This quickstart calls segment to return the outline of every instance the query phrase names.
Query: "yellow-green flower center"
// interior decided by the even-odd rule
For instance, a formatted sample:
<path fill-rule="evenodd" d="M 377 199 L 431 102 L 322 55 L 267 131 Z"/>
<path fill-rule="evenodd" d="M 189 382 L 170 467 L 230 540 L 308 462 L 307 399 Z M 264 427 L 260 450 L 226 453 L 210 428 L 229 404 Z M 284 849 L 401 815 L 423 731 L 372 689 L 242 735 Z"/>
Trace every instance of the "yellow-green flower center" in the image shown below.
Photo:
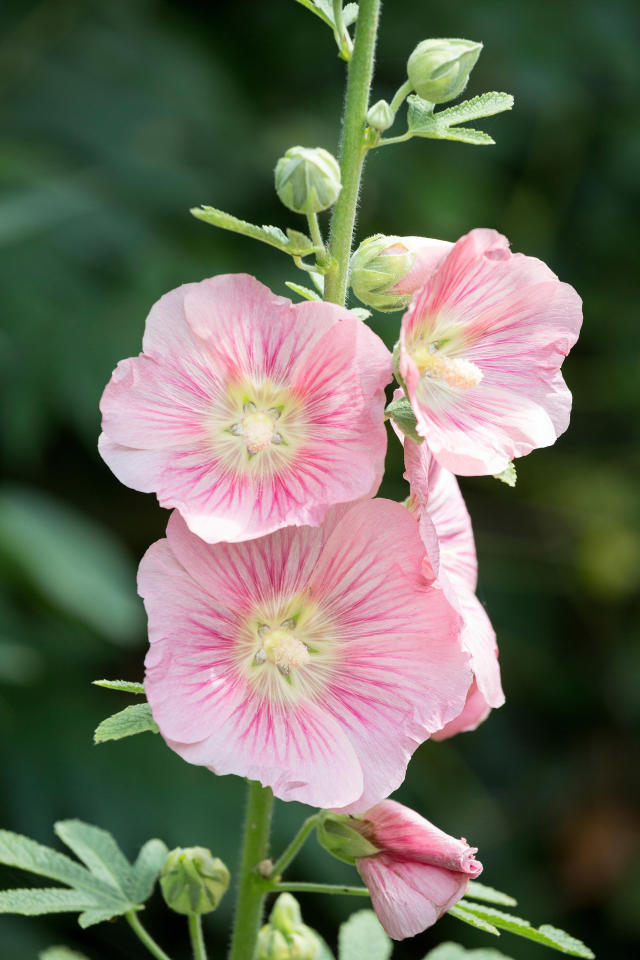
<path fill-rule="evenodd" d="M 283 443 L 283 438 L 281 434 L 276 428 L 276 423 L 280 416 L 280 411 L 276 408 L 263 409 L 257 407 L 255 403 L 249 401 L 243 405 L 243 418 L 231 426 L 230 431 L 234 436 L 241 437 L 244 442 L 248 455 L 252 456 L 267 449 L 272 445 L 279 445 Z"/>
<path fill-rule="evenodd" d="M 263 623 L 258 629 L 258 635 L 261 645 L 256 654 L 255 661 L 258 665 L 269 662 L 275 665 L 281 673 L 287 675 L 293 670 L 306 665 L 310 662 L 310 655 L 307 647 L 296 635 L 294 631 L 295 623 L 291 621 L 285 621 L 279 626 L 273 628 Z"/>
<path fill-rule="evenodd" d="M 465 390 L 478 385 L 483 378 L 483 373 L 475 363 L 460 357 L 450 357 L 440 351 L 434 343 L 425 344 L 421 343 L 412 351 L 412 357 L 418 368 L 420 375 L 444 382 L 450 387 Z"/>

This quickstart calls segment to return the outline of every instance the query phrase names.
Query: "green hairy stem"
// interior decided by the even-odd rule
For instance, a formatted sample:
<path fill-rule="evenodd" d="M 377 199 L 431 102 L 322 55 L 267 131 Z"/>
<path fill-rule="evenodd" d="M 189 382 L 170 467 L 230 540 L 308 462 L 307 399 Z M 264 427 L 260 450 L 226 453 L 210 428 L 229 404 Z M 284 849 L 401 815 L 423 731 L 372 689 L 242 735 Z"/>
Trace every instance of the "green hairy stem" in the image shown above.
<path fill-rule="evenodd" d="M 229 960 L 252 960 L 255 950 L 255 945 L 262 920 L 263 904 L 266 888 L 264 878 L 258 873 L 258 864 L 267 859 L 268 854 L 271 820 L 273 805 L 273 795 L 270 788 L 262 787 L 260 783 L 251 781 L 248 788 L 248 797 L 244 831 L 244 837 L 239 874 L 239 884 Z"/>

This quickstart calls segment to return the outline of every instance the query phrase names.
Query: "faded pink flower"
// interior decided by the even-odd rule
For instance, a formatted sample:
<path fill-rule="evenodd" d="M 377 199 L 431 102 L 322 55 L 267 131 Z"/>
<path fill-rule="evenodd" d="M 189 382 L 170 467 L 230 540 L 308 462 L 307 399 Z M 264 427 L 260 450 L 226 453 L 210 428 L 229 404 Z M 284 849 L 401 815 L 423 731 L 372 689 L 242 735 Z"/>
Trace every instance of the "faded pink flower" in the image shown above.
<path fill-rule="evenodd" d="M 431 926 L 466 893 L 469 880 L 481 874 L 482 866 L 474 857 L 478 849 L 470 847 L 466 841 L 453 838 L 410 809 L 392 800 L 385 800 L 365 813 L 361 820 L 350 821 L 350 825 L 361 833 L 379 852 L 356 861 L 357 868 L 370 893 L 373 907 L 385 931 L 396 940 L 414 936 Z"/>
<path fill-rule="evenodd" d="M 351 501 L 375 492 L 383 471 L 386 437 L 383 421 L 384 386 L 391 378 L 391 358 L 381 340 L 349 311 L 328 303 L 307 302 L 294 305 L 246 274 L 219 276 L 173 290 L 154 305 L 147 319 L 142 355 L 120 362 L 102 396 L 103 432 L 98 445 L 102 456 L 122 483 L 145 492 L 155 491 L 162 507 L 177 507 L 192 531 L 209 542 L 247 540 L 287 525 L 320 524 L 331 504 Z"/>
<path fill-rule="evenodd" d="M 425 441 L 421 444 L 404 437 L 405 477 L 410 485 L 410 508 L 417 517 L 420 533 L 426 552 L 424 567 L 425 576 L 437 576 L 452 604 L 459 612 L 463 620 L 462 644 L 470 655 L 474 677 L 463 712 L 432 736 L 436 740 L 442 740 L 460 732 L 473 730 L 488 716 L 490 709 L 500 707 L 505 700 L 501 685 L 497 643 L 494 630 L 482 605 L 475 595 L 477 583 L 477 561 L 471 520 L 455 476 L 440 466 L 431 454 Z"/>
<path fill-rule="evenodd" d="M 472 676 L 459 640 L 459 618 L 440 588 L 422 576 L 423 548 L 414 518 L 398 503 L 377 499 L 334 508 L 320 527 L 288 528 L 251 542 L 208 545 L 191 533 L 177 512 L 170 518 L 166 539 L 151 545 L 139 568 L 139 590 L 147 608 L 151 646 L 146 661 L 145 688 L 155 720 L 169 746 L 191 763 L 207 766 L 218 774 L 235 773 L 271 786 L 278 798 L 358 813 L 399 787 L 415 747 L 461 712 Z"/>
<path fill-rule="evenodd" d="M 418 422 L 417 427 L 440 464 L 455 473 L 464 475 L 499 474 L 511 460 L 536 448 L 551 445 L 568 425 L 572 398 L 559 371 L 562 361 L 577 339 L 581 321 L 581 301 L 574 289 L 560 281 L 545 264 L 534 258 L 509 252 L 507 239 L 493 230 L 477 229 L 462 237 L 416 295 L 402 320 L 400 343 L 400 372 L 405 381 L 409 399 Z"/>

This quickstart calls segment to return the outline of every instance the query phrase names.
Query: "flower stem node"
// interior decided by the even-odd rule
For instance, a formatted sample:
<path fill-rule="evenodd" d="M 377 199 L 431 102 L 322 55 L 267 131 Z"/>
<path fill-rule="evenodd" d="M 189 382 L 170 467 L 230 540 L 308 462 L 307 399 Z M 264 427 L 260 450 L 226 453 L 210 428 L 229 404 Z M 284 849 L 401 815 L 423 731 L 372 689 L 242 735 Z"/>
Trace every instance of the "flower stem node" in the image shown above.
<path fill-rule="evenodd" d="M 277 899 L 272 910 L 269 921 L 260 931 L 257 943 L 256 960 L 315 960 L 320 955 L 321 943 L 314 931 L 303 923 L 300 908 L 294 897 L 288 893 L 283 893 Z"/>
<path fill-rule="evenodd" d="M 297 146 L 291 148 L 278 160 L 275 170 L 275 183 L 276 191 L 282 203 L 292 211 L 307 215 L 316 214 L 329 208 L 336 202 L 342 188 L 339 163 L 332 154 L 322 148 L 306 148 Z"/>
<path fill-rule="evenodd" d="M 470 73 L 478 60 L 483 44 L 463 39 L 446 39 L 438 38 L 425 40 L 418 44 L 410 56 L 407 65 L 408 78 L 416 92 L 422 99 L 435 104 L 445 103 L 458 97 L 466 87 Z"/>
<path fill-rule="evenodd" d="M 201 847 L 177 848 L 169 853 L 160 877 L 160 883 L 162 894 L 167 905 L 176 912 L 188 915 L 198 915 L 211 912 L 216 909 L 229 885 L 230 874 L 226 866 L 219 858 L 213 857 L 208 849 Z"/>
<path fill-rule="evenodd" d="M 392 126 L 395 118 L 395 114 L 390 105 L 384 100 L 380 100 L 372 106 L 367 113 L 366 119 L 369 126 L 380 133 L 384 132 Z"/>
<path fill-rule="evenodd" d="M 318 842 L 331 854 L 337 858 L 352 865 L 359 859 L 376 855 L 380 851 L 367 837 L 366 822 L 360 818 L 337 814 L 328 814 L 319 825 L 317 829 Z"/>

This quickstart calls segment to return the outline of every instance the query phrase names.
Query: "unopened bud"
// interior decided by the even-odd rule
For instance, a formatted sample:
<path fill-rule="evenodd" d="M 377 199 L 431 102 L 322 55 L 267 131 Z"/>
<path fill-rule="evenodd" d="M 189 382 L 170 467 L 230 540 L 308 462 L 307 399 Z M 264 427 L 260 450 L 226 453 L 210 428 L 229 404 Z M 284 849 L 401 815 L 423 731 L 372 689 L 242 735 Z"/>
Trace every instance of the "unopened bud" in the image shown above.
<path fill-rule="evenodd" d="M 393 125 L 395 116 L 389 104 L 384 100 L 378 100 L 369 110 L 366 116 L 366 120 L 369 126 L 381 133 L 383 133 Z"/>
<path fill-rule="evenodd" d="M 300 907 L 296 899 L 289 893 L 284 892 L 280 895 L 275 902 L 270 915 L 270 923 L 284 934 L 290 933 L 302 925 L 302 917 Z"/>
<path fill-rule="evenodd" d="M 312 929 L 303 923 L 300 908 L 294 897 L 288 893 L 283 893 L 278 897 L 270 914 L 269 923 L 262 928 L 259 934 L 257 944 L 256 960 L 314 960 L 321 954 L 321 941 Z"/>
<path fill-rule="evenodd" d="M 366 830 L 365 822 L 358 819 L 338 814 L 329 814 L 322 821 L 317 829 L 318 842 L 330 853 L 337 858 L 353 865 L 357 860 L 377 854 L 379 850 L 364 834 Z"/>
<path fill-rule="evenodd" d="M 459 96 L 466 87 L 470 73 L 476 63 L 483 46 L 481 43 L 460 39 L 429 39 L 419 43 L 410 56 L 407 65 L 408 77 L 416 93 L 423 99 L 436 104 L 447 102 Z"/>
<path fill-rule="evenodd" d="M 440 264 L 453 245 L 449 242 L 427 238 L 375 235 L 362 242 L 352 256 L 350 266 L 350 283 L 354 293 L 362 303 L 386 313 L 406 308 L 416 290 L 420 288 Z"/>
<path fill-rule="evenodd" d="M 331 207 L 338 198 L 341 188 L 340 166 L 334 156 L 322 148 L 306 148 L 298 146 L 289 149 L 279 160 L 275 169 L 275 183 L 277 194 L 284 205 L 297 213 L 308 214 L 318 213 Z"/>
<path fill-rule="evenodd" d="M 229 884 L 230 876 L 228 869 L 220 859 L 212 856 L 208 849 L 200 847 L 177 848 L 169 853 L 160 877 L 160 885 L 165 902 L 173 910 L 179 913 L 188 915 L 208 913 L 216 909 Z"/>

